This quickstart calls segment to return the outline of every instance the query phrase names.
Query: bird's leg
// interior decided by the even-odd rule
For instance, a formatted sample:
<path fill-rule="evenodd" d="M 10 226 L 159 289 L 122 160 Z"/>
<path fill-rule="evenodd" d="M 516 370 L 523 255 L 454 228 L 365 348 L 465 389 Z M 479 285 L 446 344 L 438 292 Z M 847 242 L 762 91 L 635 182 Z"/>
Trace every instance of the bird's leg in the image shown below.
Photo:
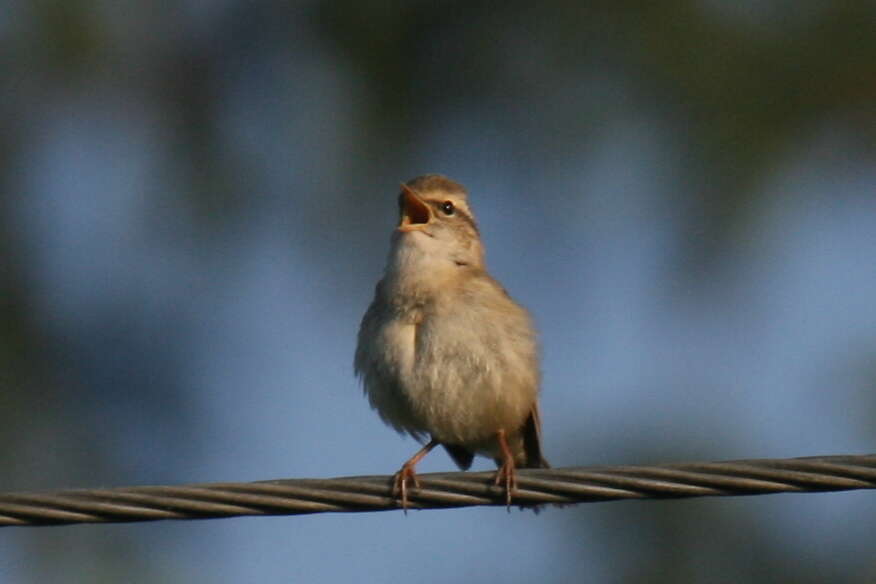
<path fill-rule="evenodd" d="M 424 446 L 412 457 L 403 464 L 401 468 L 394 476 L 394 481 L 393 494 L 399 494 L 401 499 L 401 505 L 405 513 L 407 512 L 407 484 L 409 479 L 417 489 L 420 485 L 415 472 L 415 465 L 430 452 L 434 448 L 439 445 L 439 442 L 433 438 L 429 443 Z"/>
<path fill-rule="evenodd" d="M 513 491 L 516 490 L 516 478 L 514 458 L 507 441 L 506 433 L 504 429 L 500 429 L 497 433 L 497 437 L 502 454 L 502 463 L 497 472 L 495 480 L 496 486 L 504 483 L 506 495 L 506 505 L 509 513 Z"/>

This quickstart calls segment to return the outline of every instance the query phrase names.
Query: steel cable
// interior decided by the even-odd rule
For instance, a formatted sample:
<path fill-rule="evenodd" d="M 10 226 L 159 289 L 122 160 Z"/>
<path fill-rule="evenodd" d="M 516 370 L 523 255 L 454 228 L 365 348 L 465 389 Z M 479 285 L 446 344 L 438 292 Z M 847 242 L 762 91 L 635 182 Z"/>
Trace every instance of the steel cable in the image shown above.
<path fill-rule="evenodd" d="M 220 483 L 173 486 L 144 486 L 0 494 L 0 526 L 15 526 L 195 519 L 266 515 L 290 515 L 329 512 L 385 511 L 400 508 L 397 498 L 392 493 L 392 476 L 364 476 L 326 479 L 289 479 L 242 483 Z M 876 488 L 876 455 L 842 456 L 684 463 L 639 466 L 614 466 L 519 470 L 513 503 L 522 506 L 556 503 L 563 504 L 633 499 L 752 495 L 787 492 L 821 492 Z M 505 506 L 504 489 L 493 484 L 493 472 L 452 472 L 419 475 L 420 487 L 409 489 L 409 509 L 423 509 L 488 505 Z"/>

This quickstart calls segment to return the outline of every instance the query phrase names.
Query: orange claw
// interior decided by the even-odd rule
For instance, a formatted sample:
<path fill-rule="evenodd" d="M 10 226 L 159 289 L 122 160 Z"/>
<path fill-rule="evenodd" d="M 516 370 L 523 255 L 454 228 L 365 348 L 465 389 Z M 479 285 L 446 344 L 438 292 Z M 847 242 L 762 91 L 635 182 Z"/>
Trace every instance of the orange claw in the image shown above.
<path fill-rule="evenodd" d="M 420 484 L 415 471 L 416 464 L 430 452 L 433 448 L 439 444 L 438 440 L 433 439 L 422 448 L 412 457 L 402 465 L 401 469 L 394 475 L 393 495 L 400 495 L 401 503 L 402 508 L 406 515 L 408 506 L 407 491 L 408 481 L 412 482 L 415 488 L 419 488 Z"/>
<path fill-rule="evenodd" d="M 408 460 L 394 476 L 393 495 L 400 495 L 401 506 L 406 514 L 408 504 L 407 495 L 407 486 L 409 479 L 415 488 L 419 488 L 420 484 L 415 472 L 415 464 L 411 464 Z"/>
<path fill-rule="evenodd" d="M 510 510 L 512 494 L 516 489 L 517 483 L 514 459 L 507 442 L 505 430 L 501 428 L 496 435 L 503 455 L 503 461 L 497 472 L 494 484 L 498 486 L 504 482 L 506 498 L 506 506 L 509 513 Z"/>

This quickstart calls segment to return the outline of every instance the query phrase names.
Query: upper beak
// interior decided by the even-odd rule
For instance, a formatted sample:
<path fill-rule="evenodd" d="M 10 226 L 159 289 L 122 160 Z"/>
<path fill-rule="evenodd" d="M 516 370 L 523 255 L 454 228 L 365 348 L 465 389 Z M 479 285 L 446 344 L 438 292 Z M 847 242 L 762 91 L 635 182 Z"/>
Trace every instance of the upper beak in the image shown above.
<path fill-rule="evenodd" d="M 399 203 L 401 215 L 398 230 L 405 232 L 420 229 L 431 221 L 431 210 L 414 191 L 404 184 L 401 184 L 402 191 L 399 197 Z"/>

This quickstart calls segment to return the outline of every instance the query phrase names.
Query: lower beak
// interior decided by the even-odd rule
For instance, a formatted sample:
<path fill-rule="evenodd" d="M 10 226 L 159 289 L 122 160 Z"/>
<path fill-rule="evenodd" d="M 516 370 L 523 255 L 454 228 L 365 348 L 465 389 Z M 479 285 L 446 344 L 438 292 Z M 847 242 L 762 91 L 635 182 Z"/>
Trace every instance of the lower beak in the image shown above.
<path fill-rule="evenodd" d="M 431 211 L 428 205 L 426 205 L 418 195 L 406 185 L 402 184 L 402 191 L 399 197 L 399 203 L 401 216 L 398 230 L 404 232 L 421 229 L 431 221 Z"/>

